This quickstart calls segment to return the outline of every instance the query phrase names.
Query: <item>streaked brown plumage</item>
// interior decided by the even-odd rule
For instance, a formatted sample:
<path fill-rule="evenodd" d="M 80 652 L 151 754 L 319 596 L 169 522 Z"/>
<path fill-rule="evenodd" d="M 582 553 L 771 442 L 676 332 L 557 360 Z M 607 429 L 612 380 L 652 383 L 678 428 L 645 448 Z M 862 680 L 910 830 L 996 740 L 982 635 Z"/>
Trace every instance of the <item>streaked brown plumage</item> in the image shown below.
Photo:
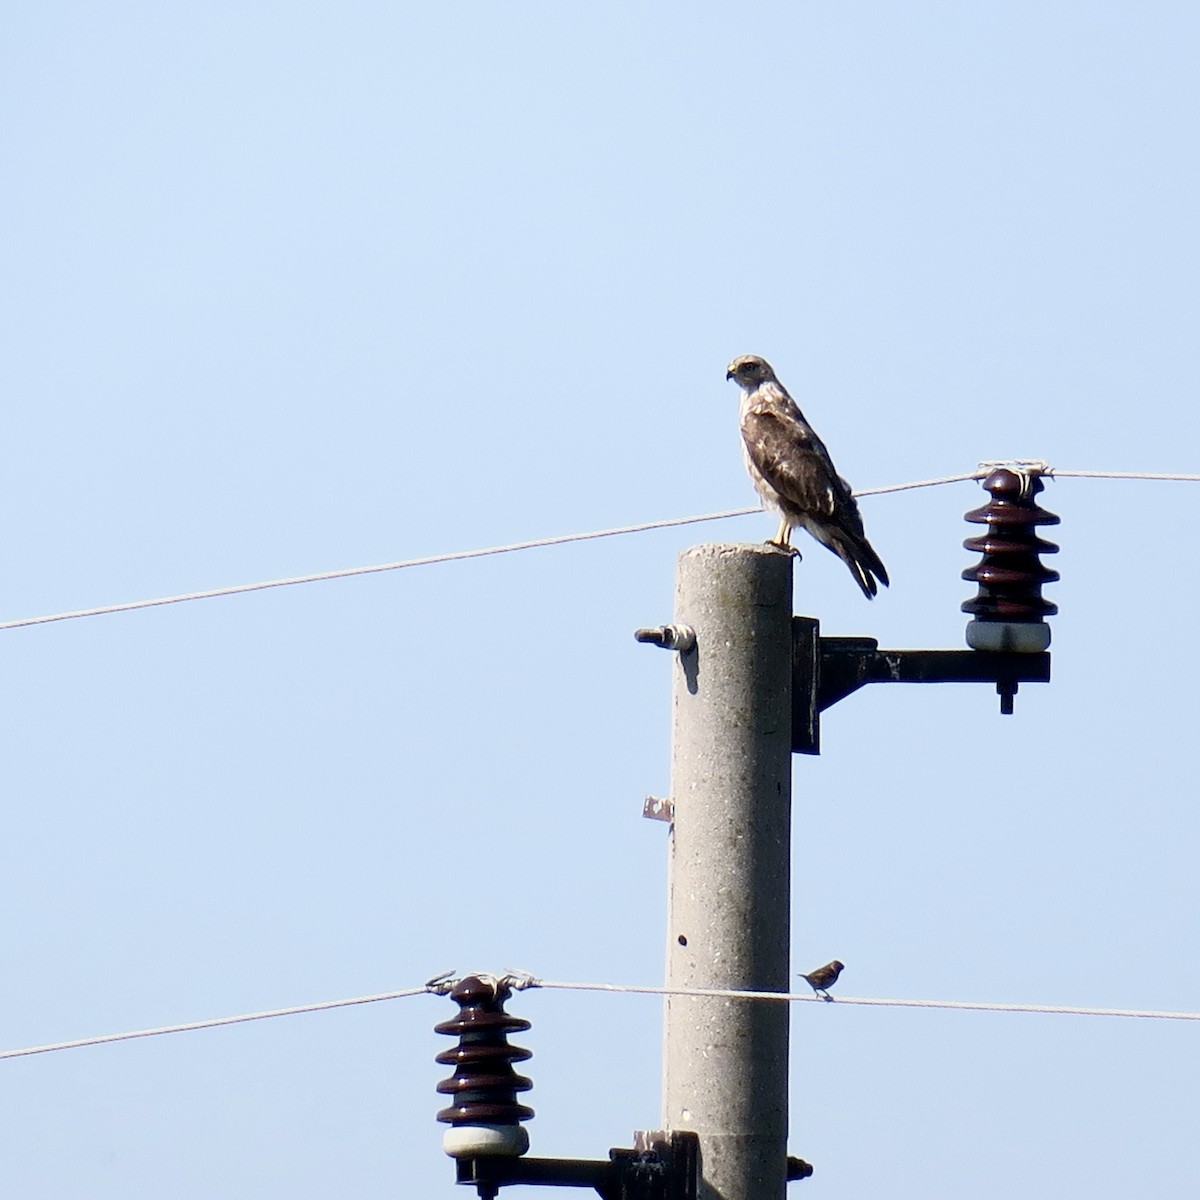
<path fill-rule="evenodd" d="M 862 519 L 850 486 L 838 475 L 827 450 L 766 361 L 757 356 L 742 356 L 730 362 L 726 377 L 735 381 L 741 390 L 740 418 L 745 464 L 765 507 L 779 513 L 782 522 L 772 544 L 788 547 L 792 527 L 800 526 L 844 561 L 868 600 L 877 594 L 879 583 L 890 583 L 884 565 L 865 537 Z"/>
<path fill-rule="evenodd" d="M 832 986 L 837 980 L 845 965 L 838 960 L 834 960 L 806 974 L 800 976 L 808 982 L 816 994 L 828 1001 L 834 1000 L 828 993 L 828 988 Z"/>

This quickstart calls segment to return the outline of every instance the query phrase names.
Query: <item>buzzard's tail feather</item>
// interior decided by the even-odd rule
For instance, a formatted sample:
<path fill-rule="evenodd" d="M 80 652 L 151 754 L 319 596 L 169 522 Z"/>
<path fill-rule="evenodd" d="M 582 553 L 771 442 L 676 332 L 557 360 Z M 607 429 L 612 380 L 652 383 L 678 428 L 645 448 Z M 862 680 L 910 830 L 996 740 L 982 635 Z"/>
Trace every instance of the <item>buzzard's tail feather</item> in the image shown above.
<path fill-rule="evenodd" d="M 877 580 L 885 586 L 889 585 L 889 578 L 883 563 L 865 538 L 857 538 L 845 531 L 838 531 L 826 544 L 840 558 L 845 562 L 866 597 L 871 600 L 878 592 Z"/>

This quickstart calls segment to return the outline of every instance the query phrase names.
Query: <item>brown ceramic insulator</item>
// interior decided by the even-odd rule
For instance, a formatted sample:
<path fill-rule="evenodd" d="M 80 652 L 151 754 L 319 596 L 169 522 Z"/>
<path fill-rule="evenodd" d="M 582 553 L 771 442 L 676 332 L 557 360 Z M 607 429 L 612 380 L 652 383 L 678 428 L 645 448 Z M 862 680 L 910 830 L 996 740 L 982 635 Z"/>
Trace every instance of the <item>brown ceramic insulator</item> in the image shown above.
<path fill-rule="evenodd" d="M 963 571 L 962 578 L 979 584 L 978 595 L 962 604 L 962 610 L 985 622 L 1037 623 L 1057 611 L 1057 606 L 1041 597 L 1042 586 L 1059 578 L 1058 573 L 1041 563 L 1038 555 L 1058 552 L 1058 546 L 1037 536 L 1036 527 L 1060 523 L 1057 516 L 1039 507 L 1034 499 L 1044 486 L 1037 476 L 1024 477 L 1016 472 L 1002 467 L 990 473 L 982 483 L 992 498 L 987 504 L 966 514 L 967 522 L 988 526 L 985 534 L 965 540 L 964 547 L 983 556 L 980 563 Z"/>
<path fill-rule="evenodd" d="M 459 1015 L 435 1026 L 435 1032 L 460 1038 L 456 1046 L 435 1056 L 438 1063 L 455 1066 L 454 1076 L 437 1084 L 437 1092 L 453 1097 L 453 1103 L 438 1113 L 436 1120 L 453 1125 L 514 1125 L 535 1115 L 532 1109 L 516 1102 L 516 1093 L 530 1090 L 531 1080 L 514 1072 L 512 1063 L 529 1059 L 532 1052 L 508 1043 L 507 1034 L 530 1029 L 529 1021 L 505 1013 L 503 1005 L 512 993 L 506 984 L 468 975 L 449 994 L 460 1007 Z"/>

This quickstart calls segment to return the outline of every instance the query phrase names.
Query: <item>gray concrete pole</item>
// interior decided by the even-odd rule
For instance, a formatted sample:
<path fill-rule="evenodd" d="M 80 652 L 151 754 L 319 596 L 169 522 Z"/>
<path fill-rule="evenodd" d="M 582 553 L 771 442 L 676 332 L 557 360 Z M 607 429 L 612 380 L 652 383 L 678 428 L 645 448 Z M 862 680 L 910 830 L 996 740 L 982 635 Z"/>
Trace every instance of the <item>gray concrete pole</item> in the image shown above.
<path fill-rule="evenodd" d="M 666 984 L 671 987 L 789 991 L 792 556 L 765 545 L 704 545 L 683 552 L 678 563 L 675 622 L 695 629 L 696 646 L 676 656 L 671 784 L 673 811 L 670 856 Z M 663 1123 L 667 1131 L 692 1130 L 700 1136 L 705 1200 L 783 1200 L 786 1166 L 789 1007 L 786 1003 L 668 996 L 665 1013 Z"/>

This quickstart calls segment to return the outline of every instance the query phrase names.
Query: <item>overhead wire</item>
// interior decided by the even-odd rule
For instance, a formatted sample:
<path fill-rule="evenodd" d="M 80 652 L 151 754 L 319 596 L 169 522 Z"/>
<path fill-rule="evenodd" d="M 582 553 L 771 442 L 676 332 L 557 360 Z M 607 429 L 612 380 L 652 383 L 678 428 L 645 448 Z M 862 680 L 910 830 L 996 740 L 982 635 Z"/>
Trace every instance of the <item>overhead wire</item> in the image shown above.
<path fill-rule="evenodd" d="M 828 1001 L 846 1005 L 917 1008 L 1083 1016 L 1093 1016 L 1200 1021 L 1200 1012 L 1105 1008 L 1080 1006 L 890 998 L 849 997 L 840 995 Z M 707 998 L 796 1003 L 826 1003 L 821 997 L 807 993 L 668 987 L 569 982 L 534 979 L 527 981 L 519 978 L 513 985 L 519 987 Z"/>
<path fill-rule="evenodd" d="M 449 972 L 417 987 L 369 995 L 56 1042 L 0 1052 L 2 1060 L 127 1041 L 408 998 L 423 994 L 447 995 L 458 980 Z M 968 1011 L 1131 1018 L 1182 1021 L 1200 1021 L 1200 1012 L 987 1002 L 838 996 L 829 1002 L 852 1006 L 892 1007 Z M 730 989 L 716 989 L 543 980 L 524 972 L 511 972 L 489 977 L 520 991 L 535 989 L 738 1000 L 774 1003 L 826 1003 L 814 994 Z"/>
<path fill-rule="evenodd" d="M 760 510 L 749 508 L 687 517 L 667 519 L 594 531 L 555 536 L 472 550 L 456 551 L 380 564 L 340 569 L 272 580 L 243 584 L 27 618 L 0 622 L 0 631 L 34 625 L 103 615 L 285 587 L 503 554 L 545 547 L 747 515 Z"/>
<path fill-rule="evenodd" d="M 365 996 L 215 1018 L 151 1028 L 83 1038 L 0 1052 L 0 1059 L 9 1059 L 65 1050 L 199 1030 L 353 1006 L 389 1001 L 426 993 L 434 989 L 428 984 L 419 987 Z"/>
<path fill-rule="evenodd" d="M 1192 482 L 1200 482 L 1200 474 L 1172 473 L 1129 472 L 1061 469 L 1051 468 L 1044 473 L 1053 477 L 1065 477 L 1122 480 Z"/>
<path fill-rule="evenodd" d="M 747 507 L 705 514 L 670 518 L 598 530 L 559 535 L 476 549 L 450 552 L 366 566 L 360 566 L 93 607 L 0 622 L 0 632 L 32 626 L 119 613 L 280 588 L 472 559 L 752 515 L 761 511 L 760 507 Z M 1054 477 L 1200 482 L 1200 474 L 1140 473 L 1058 469 L 1040 461 L 1023 460 L 1015 464 L 1034 467 L 1041 474 Z M 974 471 L 859 490 L 854 493 L 858 498 L 980 479 L 993 467 L 1007 464 L 1003 462 L 984 462 Z"/>

